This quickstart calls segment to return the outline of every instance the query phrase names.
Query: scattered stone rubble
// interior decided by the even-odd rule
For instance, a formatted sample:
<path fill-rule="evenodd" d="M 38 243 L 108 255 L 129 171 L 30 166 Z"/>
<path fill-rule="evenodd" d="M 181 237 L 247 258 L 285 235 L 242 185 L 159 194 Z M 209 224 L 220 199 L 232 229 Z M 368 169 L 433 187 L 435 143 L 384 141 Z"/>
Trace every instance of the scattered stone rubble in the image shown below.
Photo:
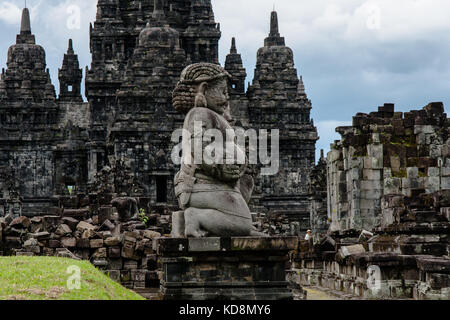
<path fill-rule="evenodd" d="M 46 215 L 30 217 L 10 214 L 0 218 L 0 255 L 55 256 L 87 260 L 126 287 L 133 289 L 147 297 L 158 297 L 161 272 L 157 263 L 158 259 L 153 247 L 153 240 L 168 234 L 171 229 L 171 215 L 167 208 L 162 214 L 152 210 L 148 204 L 148 199 L 129 196 L 134 191 L 130 183 L 128 192 L 114 193 L 122 185 L 110 174 L 115 168 L 102 171 L 91 188 L 96 191 L 86 195 L 56 196 L 52 199 L 54 206 L 49 208 Z"/>

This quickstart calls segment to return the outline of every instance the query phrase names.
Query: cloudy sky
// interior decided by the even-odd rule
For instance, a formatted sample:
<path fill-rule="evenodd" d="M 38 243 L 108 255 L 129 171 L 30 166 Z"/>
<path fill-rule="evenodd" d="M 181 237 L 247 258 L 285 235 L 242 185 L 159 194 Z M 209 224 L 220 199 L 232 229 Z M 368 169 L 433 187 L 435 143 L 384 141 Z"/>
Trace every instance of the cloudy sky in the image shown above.
<path fill-rule="evenodd" d="M 331 142 L 339 136 L 333 131 L 336 126 L 350 124 L 353 115 L 359 112 L 370 112 L 386 102 L 396 103 L 396 110 L 403 111 L 420 108 L 432 101 L 443 101 L 448 111 L 450 84 L 450 1 L 446 0 L 281 0 L 212 0 L 217 22 L 221 22 L 222 36 L 220 47 L 220 58 L 223 63 L 230 46 L 231 37 L 236 36 L 238 49 L 243 57 L 248 76 L 247 81 L 251 81 L 256 60 L 256 52 L 268 34 L 270 13 L 274 4 L 279 16 L 281 33 L 286 39 L 286 44 L 294 50 L 296 66 L 306 85 L 307 93 L 313 104 L 312 116 L 319 130 L 320 140 L 316 147 L 328 150 Z M 37 40 L 46 50 L 53 83 L 58 87 L 57 70 L 62 62 L 62 57 L 67 48 L 67 39 L 72 38 L 82 66 L 89 65 L 90 59 L 88 35 L 89 23 L 95 21 L 96 0 L 27 0 L 32 16 L 32 28 Z M 0 0 L 0 66 L 5 68 L 7 48 L 14 43 L 19 29 L 23 0 Z M 82 13 L 77 20 L 77 9 Z"/>

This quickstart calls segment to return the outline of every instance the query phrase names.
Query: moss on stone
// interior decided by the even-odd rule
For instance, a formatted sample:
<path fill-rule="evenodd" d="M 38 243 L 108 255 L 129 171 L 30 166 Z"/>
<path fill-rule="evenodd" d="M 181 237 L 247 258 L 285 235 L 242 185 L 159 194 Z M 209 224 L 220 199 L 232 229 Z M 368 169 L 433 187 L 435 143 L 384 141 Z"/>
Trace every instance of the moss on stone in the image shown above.
<path fill-rule="evenodd" d="M 406 178 L 407 176 L 407 172 L 405 168 L 400 168 L 400 170 L 398 171 L 392 171 L 392 177 L 397 178 Z"/>

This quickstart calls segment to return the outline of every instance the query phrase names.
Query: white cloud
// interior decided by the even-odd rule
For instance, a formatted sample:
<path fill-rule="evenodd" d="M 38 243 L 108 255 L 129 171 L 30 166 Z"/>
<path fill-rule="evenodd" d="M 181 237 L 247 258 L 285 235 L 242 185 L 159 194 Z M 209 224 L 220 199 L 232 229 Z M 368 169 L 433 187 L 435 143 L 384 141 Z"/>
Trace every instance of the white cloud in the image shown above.
<path fill-rule="evenodd" d="M 0 22 L 3 22 L 7 24 L 12 25 L 20 23 L 21 15 L 21 9 L 17 6 L 14 4 L 10 2 L 4 2 L 0 4 Z"/>

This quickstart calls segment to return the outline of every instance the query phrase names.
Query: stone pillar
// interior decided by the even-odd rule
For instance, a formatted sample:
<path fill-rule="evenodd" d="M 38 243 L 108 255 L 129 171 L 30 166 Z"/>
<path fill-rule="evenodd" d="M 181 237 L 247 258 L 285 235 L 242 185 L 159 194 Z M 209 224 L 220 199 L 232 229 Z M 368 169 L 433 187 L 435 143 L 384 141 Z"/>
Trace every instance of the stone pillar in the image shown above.
<path fill-rule="evenodd" d="M 163 278 L 161 282 L 161 291 L 164 300 L 293 300 L 293 295 L 286 278 L 286 263 L 288 259 L 288 253 L 296 249 L 298 245 L 298 237 L 234 237 L 232 238 L 160 238 L 154 241 L 154 248 L 161 259 L 163 270 Z"/>

